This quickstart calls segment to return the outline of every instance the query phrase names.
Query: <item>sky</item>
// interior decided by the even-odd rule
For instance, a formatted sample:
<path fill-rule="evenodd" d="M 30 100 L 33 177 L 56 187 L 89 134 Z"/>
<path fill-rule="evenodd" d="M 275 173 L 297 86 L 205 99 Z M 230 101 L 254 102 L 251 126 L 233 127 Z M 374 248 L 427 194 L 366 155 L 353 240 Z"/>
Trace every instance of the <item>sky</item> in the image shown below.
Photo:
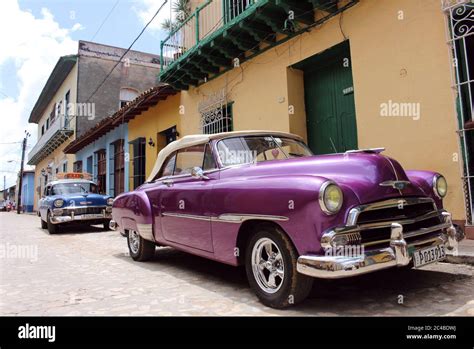
<path fill-rule="evenodd" d="M 78 40 L 92 41 L 113 46 L 128 48 L 132 42 L 165 0 L 2 0 L 2 8 L 0 12 L 0 176 L 6 176 L 7 187 L 16 183 L 16 177 L 20 166 L 21 152 L 21 143 L 26 129 L 31 135 L 28 141 L 27 155 L 36 142 L 37 124 L 28 124 L 29 114 L 50 74 L 60 56 L 77 53 Z M 131 49 L 152 53 L 159 54 L 160 40 L 166 35 L 161 29 L 161 23 L 171 15 L 170 0 Z"/>

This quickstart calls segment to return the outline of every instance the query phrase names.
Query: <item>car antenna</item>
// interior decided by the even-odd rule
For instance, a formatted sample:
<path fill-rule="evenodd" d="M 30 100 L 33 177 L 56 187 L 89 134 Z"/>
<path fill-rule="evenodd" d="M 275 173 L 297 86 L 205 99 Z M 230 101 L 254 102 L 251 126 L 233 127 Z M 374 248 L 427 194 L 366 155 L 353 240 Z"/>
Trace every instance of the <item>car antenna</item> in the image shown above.
<path fill-rule="evenodd" d="M 336 154 L 337 152 L 338 154 L 338 152 L 332 139 L 332 137 L 329 137 L 333 148 Z"/>

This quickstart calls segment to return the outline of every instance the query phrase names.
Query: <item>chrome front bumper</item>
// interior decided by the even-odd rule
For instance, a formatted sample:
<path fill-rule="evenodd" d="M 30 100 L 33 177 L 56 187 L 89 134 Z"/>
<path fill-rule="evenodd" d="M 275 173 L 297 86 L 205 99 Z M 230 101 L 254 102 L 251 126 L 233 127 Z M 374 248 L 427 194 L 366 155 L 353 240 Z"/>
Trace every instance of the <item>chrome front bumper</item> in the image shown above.
<path fill-rule="evenodd" d="M 392 267 L 399 267 L 408 265 L 412 260 L 409 251 L 422 247 L 430 247 L 443 244 L 450 253 L 456 254 L 458 246 L 458 241 L 456 237 L 456 230 L 452 223 L 451 215 L 445 211 L 443 214 L 445 222 L 444 227 L 438 236 L 426 238 L 421 238 L 409 244 L 405 241 L 403 233 L 403 228 L 400 224 L 393 222 L 391 226 L 391 237 L 389 247 L 377 250 L 367 251 L 360 255 L 354 257 L 340 256 L 330 256 L 304 255 L 299 257 L 297 263 L 297 270 L 299 273 L 318 278 L 333 279 L 349 277 L 368 273 Z"/>
<path fill-rule="evenodd" d="M 118 226 L 118 224 L 113 220 L 112 219 L 109 223 L 109 228 L 114 231 L 117 230 Z"/>
<path fill-rule="evenodd" d="M 97 214 L 98 213 L 92 214 L 75 214 L 74 209 L 70 208 L 64 209 L 54 209 L 50 218 L 52 224 L 59 224 L 71 222 L 85 221 L 102 220 L 109 220 L 112 218 L 111 213 L 111 209 L 110 211 L 106 208 L 103 209 L 101 213 Z"/>

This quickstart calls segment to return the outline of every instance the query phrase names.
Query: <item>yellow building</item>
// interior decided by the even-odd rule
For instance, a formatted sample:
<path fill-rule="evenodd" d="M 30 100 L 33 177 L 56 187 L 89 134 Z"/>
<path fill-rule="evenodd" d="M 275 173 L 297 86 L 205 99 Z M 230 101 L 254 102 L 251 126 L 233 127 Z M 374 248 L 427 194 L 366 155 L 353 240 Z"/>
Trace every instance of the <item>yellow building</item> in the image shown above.
<path fill-rule="evenodd" d="M 272 1 L 268 0 L 208 1 L 192 1 L 194 13 L 161 43 L 162 65 L 160 80 L 183 92 L 173 98 L 174 110 L 161 111 L 161 106 L 149 111 L 153 116 L 137 119 L 129 125 L 130 133 L 153 135 L 174 123 L 181 135 L 231 130 L 268 129 L 293 132 L 303 137 L 315 153 L 340 152 L 355 148 L 386 147 L 386 154 L 398 160 L 407 169 L 427 169 L 443 173 L 450 184 L 445 204 L 459 222 L 472 223 L 472 196 L 468 157 L 474 148 L 463 143 L 469 136 L 462 138 L 463 123 L 470 120 L 472 115 L 457 108 L 454 85 L 466 101 L 473 95 L 464 90 L 460 70 L 474 61 L 474 45 L 455 25 L 472 10 L 472 3 L 459 4 L 455 1 L 370 0 Z M 462 50 L 468 54 L 458 57 L 458 64 L 452 69 L 452 58 Z M 182 114 L 177 115 L 177 104 Z"/>
<path fill-rule="evenodd" d="M 135 188 L 141 184 L 141 180 L 134 182 L 134 178 L 138 176 L 143 179 L 147 178 L 153 168 L 158 152 L 169 143 L 178 137 L 182 128 L 182 124 L 186 122 L 180 115 L 181 94 L 175 94 L 170 96 L 165 100 L 158 101 L 148 109 L 139 113 L 136 117 L 128 122 L 128 125 L 130 145 L 129 151 L 130 157 L 130 181 L 129 188 Z M 142 146 L 140 151 L 138 146 L 139 142 Z M 143 169 L 138 169 L 140 164 Z"/>
<path fill-rule="evenodd" d="M 35 165 L 35 187 L 37 188 L 34 192 L 34 209 L 37 210 L 37 204 L 43 188 L 47 182 L 55 173 L 62 172 L 72 171 L 74 159 L 74 155 L 68 155 L 63 152 L 64 149 L 70 142 L 74 133 L 76 119 L 69 114 L 66 106 L 77 99 L 77 55 L 71 55 L 60 58 L 42 92 L 30 116 L 29 122 L 33 122 L 38 124 L 38 133 L 37 137 L 38 141 L 29 153 L 29 157 L 28 164 Z"/>
<path fill-rule="evenodd" d="M 54 178 L 57 173 L 67 171 L 90 172 L 97 183 L 100 192 L 115 196 L 128 188 L 125 181 L 127 171 L 123 165 L 124 138 L 125 129 L 114 139 L 104 139 L 105 144 L 97 144 L 98 151 L 88 155 L 84 150 L 78 158 L 76 152 L 69 152 L 72 142 L 88 133 L 88 131 L 119 109 L 155 84 L 156 76 L 159 72 L 158 56 L 151 54 L 79 40 L 77 54 L 61 57 L 52 71 L 31 112 L 28 122 L 38 124 L 37 142 L 28 155 L 28 164 L 35 165 L 35 194 L 34 205 L 37 210 L 38 200 L 48 181 Z M 109 79 L 105 79 L 107 72 L 111 72 Z M 121 57 L 125 59 L 119 63 Z"/>

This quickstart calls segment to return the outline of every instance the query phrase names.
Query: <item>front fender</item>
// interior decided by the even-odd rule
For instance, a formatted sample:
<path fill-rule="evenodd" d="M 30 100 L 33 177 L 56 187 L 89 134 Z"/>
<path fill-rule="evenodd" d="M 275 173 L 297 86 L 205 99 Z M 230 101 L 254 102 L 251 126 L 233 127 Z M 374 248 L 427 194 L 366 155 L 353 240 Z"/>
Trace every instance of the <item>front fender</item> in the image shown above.
<path fill-rule="evenodd" d="M 439 173 L 431 171 L 412 170 L 408 171 L 405 171 L 411 183 L 418 186 L 424 192 L 426 196 L 431 197 L 435 202 L 439 210 L 443 208 L 443 204 L 442 199 L 435 195 L 433 184 L 433 180 L 436 175 L 440 175 Z"/>
<path fill-rule="evenodd" d="M 214 206 L 213 210 L 215 216 L 230 214 L 250 215 L 258 219 L 258 217 L 275 216 L 287 218 L 287 220 L 281 220 L 276 221 L 285 231 L 296 248 L 299 254 L 312 253 L 318 253 L 322 251 L 320 242 L 323 232 L 327 229 L 344 223 L 348 209 L 359 203 L 358 199 L 349 187 L 341 185 L 344 197 L 344 203 L 338 214 L 328 215 L 323 212 L 319 204 L 319 191 L 323 183 L 327 181 L 325 177 L 310 175 L 291 175 L 287 176 L 245 177 L 222 179 L 213 187 Z M 231 234 L 233 246 L 227 246 L 234 248 L 237 240 L 237 232 L 239 227 L 235 227 L 233 231 L 230 223 L 213 223 L 212 232 L 224 231 L 225 233 L 213 234 L 215 251 L 219 251 L 226 243 L 225 239 Z"/>
<path fill-rule="evenodd" d="M 134 222 L 133 230 L 138 225 L 148 225 L 152 226 L 153 221 L 153 217 L 150 203 L 145 193 L 140 191 L 135 191 L 133 192 L 125 193 L 115 198 L 112 208 L 112 218 L 119 226 L 120 231 L 124 233 L 124 229 L 132 229 L 132 226 L 128 227 L 131 223 L 129 222 Z"/>

